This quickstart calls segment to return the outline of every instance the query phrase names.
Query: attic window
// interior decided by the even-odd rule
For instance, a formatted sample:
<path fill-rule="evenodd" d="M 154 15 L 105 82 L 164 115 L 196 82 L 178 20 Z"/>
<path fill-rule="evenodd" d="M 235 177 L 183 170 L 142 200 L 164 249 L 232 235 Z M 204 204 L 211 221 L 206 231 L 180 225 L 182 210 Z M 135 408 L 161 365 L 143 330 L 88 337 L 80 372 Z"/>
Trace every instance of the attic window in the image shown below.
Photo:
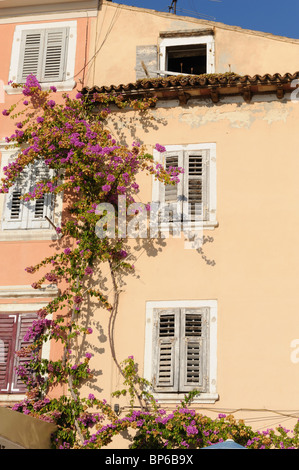
<path fill-rule="evenodd" d="M 159 71 L 161 75 L 166 75 L 191 74 L 198 75 L 206 73 L 215 73 L 214 56 L 214 39 L 212 35 L 207 35 L 205 36 L 166 37 L 161 40 L 160 47 L 160 62 Z"/>
<path fill-rule="evenodd" d="M 207 72 L 207 66 L 206 68 L 207 58 L 207 44 L 200 44 L 198 45 L 175 46 L 167 48 L 167 63 L 166 70 L 172 72 L 176 72 L 180 74 L 194 74 L 199 75 Z"/>

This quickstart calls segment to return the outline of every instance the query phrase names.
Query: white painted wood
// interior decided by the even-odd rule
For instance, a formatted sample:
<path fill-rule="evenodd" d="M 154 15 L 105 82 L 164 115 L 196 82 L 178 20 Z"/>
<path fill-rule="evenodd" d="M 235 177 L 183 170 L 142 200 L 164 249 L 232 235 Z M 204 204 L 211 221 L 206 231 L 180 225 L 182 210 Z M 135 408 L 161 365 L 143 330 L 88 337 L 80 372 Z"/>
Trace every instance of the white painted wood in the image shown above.
<path fill-rule="evenodd" d="M 218 399 L 217 388 L 217 300 L 169 300 L 165 301 L 150 301 L 146 303 L 145 349 L 144 350 L 144 377 L 151 382 L 156 372 L 154 359 L 155 351 L 153 344 L 155 344 L 155 329 L 156 323 L 155 316 L 155 312 L 161 310 L 174 310 L 178 309 L 182 310 L 195 309 L 205 312 L 206 320 L 206 357 L 207 369 L 204 378 L 204 386 L 205 390 L 193 401 L 196 403 L 213 403 Z M 159 401 L 167 403 L 176 403 L 183 399 L 185 394 L 184 392 L 179 392 L 175 393 L 167 391 L 163 392 L 159 391 L 153 391 L 154 395 Z"/>

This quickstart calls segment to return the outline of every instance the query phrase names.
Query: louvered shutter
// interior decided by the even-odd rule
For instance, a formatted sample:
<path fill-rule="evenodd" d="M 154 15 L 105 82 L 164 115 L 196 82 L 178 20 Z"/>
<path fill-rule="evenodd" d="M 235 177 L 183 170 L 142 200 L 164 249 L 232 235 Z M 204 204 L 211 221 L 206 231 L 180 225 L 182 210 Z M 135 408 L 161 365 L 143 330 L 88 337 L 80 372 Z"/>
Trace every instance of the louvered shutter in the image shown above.
<path fill-rule="evenodd" d="M 15 346 L 17 330 L 17 315 L 0 314 L 0 394 L 9 393 L 12 381 L 13 369 Z"/>
<path fill-rule="evenodd" d="M 199 309 L 182 309 L 181 314 L 180 356 L 181 361 L 180 374 L 180 383 L 179 385 L 180 391 L 190 391 L 196 388 L 202 391 L 205 391 L 207 386 L 207 363 L 207 330 L 208 308 L 201 308 Z"/>
<path fill-rule="evenodd" d="M 170 223 L 171 222 L 176 220 L 181 222 L 181 217 L 184 197 L 183 196 L 183 177 L 181 174 L 179 177 L 180 182 L 174 185 L 165 185 L 161 183 L 160 188 L 160 200 L 163 204 L 162 218 L 161 221 L 167 223 L 169 219 Z M 168 170 L 172 167 L 173 168 L 183 167 L 183 152 L 168 152 L 165 156 L 165 169 Z"/>
<path fill-rule="evenodd" d="M 23 313 L 18 315 L 18 321 L 17 338 L 15 347 L 15 351 L 18 351 L 25 347 L 29 346 L 34 341 L 30 340 L 26 341 L 25 342 L 24 337 L 28 330 L 32 325 L 34 321 L 38 318 L 36 313 Z M 12 378 L 11 388 L 11 392 L 20 393 L 24 393 L 28 390 L 25 384 L 17 374 L 15 370 L 16 367 L 24 365 L 28 360 L 28 356 L 22 357 L 15 356 Z"/>
<path fill-rule="evenodd" d="M 42 229 L 49 228 L 50 224 L 46 217 L 47 216 L 51 221 L 52 211 L 52 206 L 53 198 L 50 193 L 46 193 L 40 198 L 30 201 L 30 207 L 28 215 L 27 229 Z M 35 162 L 33 166 L 31 166 L 30 171 L 31 178 L 30 179 L 30 187 L 32 191 L 36 184 L 37 183 L 44 180 L 49 180 L 53 175 L 53 173 L 42 160 Z"/>
<path fill-rule="evenodd" d="M 155 309 L 155 322 L 154 343 L 155 359 L 154 368 L 155 372 L 153 380 L 154 389 L 157 391 L 174 391 L 178 389 L 178 365 L 179 343 L 178 339 L 179 317 L 179 310 L 177 309 L 164 310 L 160 309 Z"/>
<path fill-rule="evenodd" d="M 29 190 L 29 184 L 30 180 L 28 167 L 22 171 L 22 173 L 15 183 L 10 189 L 7 195 L 5 200 L 3 217 L 2 228 L 5 229 L 25 229 L 27 226 L 29 203 L 24 201 L 19 198 L 23 195 Z"/>
<path fill-rule="evenodd" d="M 68 28 L 53 28 L 45 30 L 44 47 L 43 59 L 42 66 L 42 71 L 40 79 L 41 82 L 63 81 L 65 78 L 64 74 L 65 70 L 65 65 L 68 34 Z"/>
<path fill-rule="evenodd" d="M 185 157 L 184 166 L 185 170 L 184 185 L 184 193 L 188 202 L 189 216 L 189 220 L 194 221 L 207 220 L 209 211 L 208 204 L 208 150 L 203 150 L 201 151 L 185 152 Z"/>
<path fill-rule="evenodd" d="M 35 75 L 39 82 L 50 82 L 63 81 L 65 78 L 65 66 L 69 32 L 69 28 L 47 28 L 49 29 L 32 30 L 23 32 L 21 42 L 19 70 L 18 78 L 19 82 L 25 82 L 28 75 L 31 74 Z"/>
<path fill-rule="evenodd" d="M 42 30 L 31 30 L 29 31 L 24 31 L 22 35 L 21 43 L 20 58 L 18 81 L 22 83 L 26 81 L 26 77 L 31 74 L 35 75 L 38 79 L 41 75 L 43 45 L 43 41 L 44 33 Z"/>

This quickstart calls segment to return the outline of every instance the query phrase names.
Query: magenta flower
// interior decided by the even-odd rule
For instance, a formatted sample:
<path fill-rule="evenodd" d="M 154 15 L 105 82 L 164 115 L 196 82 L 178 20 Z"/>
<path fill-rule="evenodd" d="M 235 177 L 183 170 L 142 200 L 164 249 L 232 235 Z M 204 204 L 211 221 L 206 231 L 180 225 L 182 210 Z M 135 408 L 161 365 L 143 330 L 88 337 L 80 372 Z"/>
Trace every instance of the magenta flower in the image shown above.
<path fill-rule="evenodd" d="M 5 109 L 2 111 L 2 113 L 4 116 L 8 116 L 9 115 L 9 111 Z"/>
<path fill-rule="evenodd" d="M 110 174 L 107 176 L 107 181 L 112 182 L 114 182 L 116 178 L 115 177 L 114 175 Z"/>
<path fill-rule="evenodd" d="M 111 188 L 111 186 L 106 184 L 107 185 L 102 186 L 102 190 L 105 192 L 109 192 Z"/>
<path fill-rule="evenodd" d="M 85 273 L 87 275 L 89 275 L 93 273 L 93 272 L 92 268 L 88 266 L 87 268 L 86 266 Z"/>
<path fill-rule="evenodd" d="M 166 148 L 163 146 L 157 143 L 156 142 L 155 149 L 156 150 L 161 153 L 166 151 Z"/>
<path fill-rule="evenodd" d="M 51 108 L 53 108 L 55 105 L 56 104 L 54 100 L 49 100 L 47 103 L 47 105 Z"/>
<path fill-rule="evenodd" d="M 71 250 L 68 246 L 64 251 L 65 254 L 67 255 L 71 253 Z"/>

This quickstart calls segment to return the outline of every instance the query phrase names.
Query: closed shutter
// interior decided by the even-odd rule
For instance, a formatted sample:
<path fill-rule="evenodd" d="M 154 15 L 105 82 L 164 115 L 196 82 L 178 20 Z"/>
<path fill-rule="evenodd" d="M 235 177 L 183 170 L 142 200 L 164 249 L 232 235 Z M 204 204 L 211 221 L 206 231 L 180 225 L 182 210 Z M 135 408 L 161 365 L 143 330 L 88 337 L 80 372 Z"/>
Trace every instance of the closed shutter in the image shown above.
<path fill-rule="evenodd" d="M 65 78 L 65 65 L 69 32 L 69 28 L 47 28 L 49 29 L 32 30 L 23 32 L 21 42 L 18 82 L 25 82 L 27 76 L 31 74 L 35 75 L 39 82 L 44 82 L 63 81 Z"/>
<path fill-rule="evenodd" d="M 207 169 L 208 161 L 208 151 L 204 150 L 199 152 L 186 152 L 184 165 L 185 169 L 184 188 L 184 193 L 186 196 L 188 202 L 189 214 L 189 220 L 194 221 L 207 220 L 208 216 L 208 173 Z"/>
<path fill-rule="evenodd" d="M 181 221 L 183 206 L 183 202 L 184 198 L 183 193 L 183 175 L 179 175 L 179 183 L 173 185 L 171 184 L 165 185 L 161 183 L 160 188 L 160 200 L 163 204 L 161 213 L 162 217 L 161 221 L 166 223 L 176 221 Z M 167 171 L 173 168 L 183 167 L 183 152 L 167 152 L 165 159 L 165 168 Z"/>
<path fill-rule="evenodd" d="M 142 79 L 148 77 L 157 77 L 158 63 L 158 53 L 156 45 L 146 45 L 142 46 L 137 46 L 136 49 L 136 80 Z"/>
<path fill-rule="evenodd" d="M 9 229 L 13 230 L 18 229 L 25 229 L 27 226 L 27 222 L 29 206 L 29 202 L 26 202 L 20 199 L 20 197 L 29 191 L 30 178 L 29 173 L 29 169 L 27 168 L 22 171 L 21 176 L 17 179 L 13 186 L 10 188 L 5 200 L 3 217 L 2 228 L 5 229 Z"/>
<path fill-rule="evenodd" d="M 10 391 L 12 381 L 13 369 L 15 346 L 17 330 L 17 315 L 0 314 L 0 394 L 9 393 Z"/>
<path fill-rule="evenodd" d="M 182 309 L 181 318 L 181 336 L 180 355 L 181 359 L 180 390 L 189 391 L 193 390 L 195 388 L 204 391 L 207 384 L 207 322 L 208 308 L 202 308 L 200 309 Z"/>
<path fill-rule="evenodd" d="M 43 58 L 42 73 L 40 79 L 41 82 L 63 81 L 65 78 L 64 74 L 65 70 L 65 66 L 68 32 L 68 28 L 52 28 L 45 31 L 45 41 Z"/>
<path fill-rule="evenodd" d="M 208 332 L 209 308 L 203 308 L 193 309 L 155 309 L 154 313 L 155 317 L 153 340 L 154 356 L 154 366 L 153 387 L 156 392 L 169 392 L 184 393 L 196 389 L 203 392 L 207 391 L 209 370 L 208 369 Z"/>
<path fill-rule="evenodd" d="M 155 357 L 155 365 L 154 388 L 158 391 L 172 391 L 178 389 L 178 372 L 177 367 L 179 342 L 178 341 L 179 312 L 177 309 L 165 310 L 158 310 L 155 311 L 155 333 L 154 337 Z"/>
<path fill-rule="evenodd" d="M 47 216 L 51 220 L 52 212 L 52 206 L 53 198 L 50 193 L 46 193 L 40 198 L 30 201 L 30 209 L 28 215 L 27 229 L 45 229 L 50 227 L 50 223 L 46 218 Z M 38 182 L 45 181 L 49 180 L 53 175 L 53 173 L 42 160 L 36 162 L 31 168 L 30 174 L 31 178 L 30 186 L 32 191 Z"/>
<path fill-rule="evenodd" d="M 22 83 L 26 81 L 26 77 L 31 74 L 32 74 L 39 78 L 41 74 L 41 60 L 43 49 L 43 30 L 32 30 L 30 31 L 24 31 L 22 35 L 21 44 L 19 71 L 18 81 Z"/>
<path fill-rule="evenodd" d="M 34 321 L 38 318 L 36 313 L 24 313 L 18 315 L 18 324 L 17 337 L 15 347 L 15 351 L 18 351 L 25 347 L 26 347 L 33 343 L 33 340 L 25 341 L 24 338 L 28 330 L 32 325 Z M 11 392 L 20 393 L 24 393 L 28 390 L 25 384 L 18 375 L 15 370 L 16 367 L 23 366 L 28 360 L 28 356 L 22 357 L 15 356 L 15 358 L 12 377 Z"/>

